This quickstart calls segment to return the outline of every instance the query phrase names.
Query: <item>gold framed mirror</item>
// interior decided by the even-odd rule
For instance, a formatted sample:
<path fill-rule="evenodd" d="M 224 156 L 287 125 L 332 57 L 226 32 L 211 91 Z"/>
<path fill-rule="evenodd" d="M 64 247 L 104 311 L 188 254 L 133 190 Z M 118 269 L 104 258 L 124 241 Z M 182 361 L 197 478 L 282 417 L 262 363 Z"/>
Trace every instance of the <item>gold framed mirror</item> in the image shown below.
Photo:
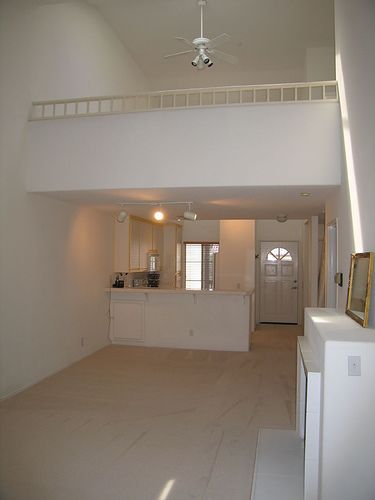
<path fill-rule="evenodd" d="M 374 253 L 370 252 L 364 253 L 351 254 L 351 261 L 347 300 L 346 313 L 365 328 L 368 324 L 372 279 L 374 260 Z"/>

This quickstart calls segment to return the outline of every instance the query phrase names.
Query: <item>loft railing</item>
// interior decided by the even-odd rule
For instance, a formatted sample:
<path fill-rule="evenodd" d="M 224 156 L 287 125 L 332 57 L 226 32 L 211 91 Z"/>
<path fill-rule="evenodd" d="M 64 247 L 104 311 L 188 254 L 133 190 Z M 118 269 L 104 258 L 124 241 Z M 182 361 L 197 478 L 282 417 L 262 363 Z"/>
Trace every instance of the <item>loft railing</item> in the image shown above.
<path fill-rule="evenodd" d="M 152 92 L 122 96 L 106 96 L 40 101 L 33 102 L 29 117 L 30 121 L 117 114 L 177 109 L 198 108 L 217 106 L 251 105 L 262 104 L 324 102 L 338 102 L 337 82 L 333 81 L 324 82 L 296 83 L 265 85 L 261 85 L 203 88 Z"/>

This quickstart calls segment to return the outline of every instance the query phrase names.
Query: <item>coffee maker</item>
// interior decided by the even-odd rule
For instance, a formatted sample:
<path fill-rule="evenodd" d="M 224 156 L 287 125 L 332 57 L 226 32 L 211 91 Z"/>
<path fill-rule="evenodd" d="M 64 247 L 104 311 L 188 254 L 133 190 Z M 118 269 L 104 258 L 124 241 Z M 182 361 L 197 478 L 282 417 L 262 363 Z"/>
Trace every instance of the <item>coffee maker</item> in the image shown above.
<path fill-rule="evenodd" d="M 159 287 L 160 273 L 160 253 L 156 250 L 150 250 L 147 254 L 147 287 L 155 288 Z"/>

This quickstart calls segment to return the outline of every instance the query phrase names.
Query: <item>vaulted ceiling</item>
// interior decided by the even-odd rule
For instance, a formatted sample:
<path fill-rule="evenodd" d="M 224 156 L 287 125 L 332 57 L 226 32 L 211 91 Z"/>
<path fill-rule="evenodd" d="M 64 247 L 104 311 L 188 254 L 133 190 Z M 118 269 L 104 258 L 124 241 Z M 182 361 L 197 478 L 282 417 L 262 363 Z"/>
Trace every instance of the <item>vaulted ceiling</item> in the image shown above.
<path fill-rule="evenodd" d="M 306 56 L 308 49 L 334 48 L 333 0 L 208 0 L 205 10 L 204 34 L 211 38 L 225 32 L 232 38 L 219 49 L 239 57 L 239 63 L 235 65 L 217 61 L 212 68 L 199 71 L 191 66 L 191 54 L 164 60 L 163 54 L 190 49 L 174 37 L 179 36 L 192 40 L 200 34 L 200 11 L 197 0 L 87 0 L 91 5 L 95 5 L 117 33 L 148 79 L 153 89 L 187 88 L 220 85 L 234 85 L 304 81 L 306 76 Z M 333 60 L 331 56 L 331 74 L 324 79 L 332 78 Z"/>

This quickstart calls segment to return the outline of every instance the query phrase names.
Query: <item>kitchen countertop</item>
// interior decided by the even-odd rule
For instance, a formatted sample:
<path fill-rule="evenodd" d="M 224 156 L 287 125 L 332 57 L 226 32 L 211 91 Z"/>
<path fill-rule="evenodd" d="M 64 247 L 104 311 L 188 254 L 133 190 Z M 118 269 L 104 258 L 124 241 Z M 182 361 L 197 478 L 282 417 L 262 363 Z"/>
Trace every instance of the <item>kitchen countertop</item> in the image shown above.
<path fill-rule="evenodd" d="M 191 294 L 195 295 L 200 294 L 210 295 L 217 294 L 231 295 L 248 296 L 252 295 L 255 289 L 249 290 L 211 290 L 213 291 L 205 290 L 196 290 L 172 288 L 155 288 L 149 287 L 115 288 L 106 288 L 104 291 L 114 293 L 139 293 L 144 294 L 148 293 L 167 294 Z"/>

